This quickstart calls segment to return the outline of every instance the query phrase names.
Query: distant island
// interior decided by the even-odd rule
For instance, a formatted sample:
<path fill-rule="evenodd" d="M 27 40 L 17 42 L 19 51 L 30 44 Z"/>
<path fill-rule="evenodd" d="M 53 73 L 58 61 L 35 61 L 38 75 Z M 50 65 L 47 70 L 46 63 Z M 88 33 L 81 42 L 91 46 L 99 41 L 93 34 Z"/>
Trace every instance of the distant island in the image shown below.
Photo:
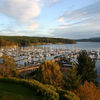
<path fill-rule="evenodd" d="M 100 42 L 100 37 L 92 37 L 94 38 L 84 39 L 78 39 L 74 41 L 78 42 Z"/>
<path fill-rule="evenodd" d="M 36 45 L 51 44 L 72 44 L 77 43 L 75 41 L 70 39 L 56 38 L 42 37 L 35 37 L 21 36 L 0 36 L 0 47 L 5 46 L 25 46 Z"/>

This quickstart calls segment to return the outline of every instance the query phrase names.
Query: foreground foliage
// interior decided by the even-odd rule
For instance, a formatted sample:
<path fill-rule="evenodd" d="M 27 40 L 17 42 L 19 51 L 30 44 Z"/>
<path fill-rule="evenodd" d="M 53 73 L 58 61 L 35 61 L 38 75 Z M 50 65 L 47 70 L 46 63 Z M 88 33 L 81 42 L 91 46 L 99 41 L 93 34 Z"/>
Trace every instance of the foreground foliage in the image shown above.
<path fill-rule="evenodd" d="M 44 85 L 41 83 L 35 80 L 26 80 L 22 79 L 10 78 L 0 78 L 0 83 L 4 82 L 2 83 L 13 84 L 13 85 L 11 85 L 11 88 L 14 84 L 16 85 L 24 86 L 28 88 L 29 89 L 30 89 L 34 92 L 35 91 L 37 95 L 39 95 L 40 98 L 41 96 L 41 100 L 79 100 L 79 99 L 74 93 L 69 91 L 63 90 L 60 88 L 56 88 L 50 85 Z"/>
<path fill-rule="evenodd" d="M 67 91 L 60 88 L 57 88 L 57 92 L 61 95 L 58 96 L 60 96 L 60 100 L 80 100 L 78 96 L 76 95 L 74 95 L 76 94 L 71 91 Z"/>
<path fill-rule="evenodd" d="M 36 92 L 39 96 L 47 98 L 45 99 L 47 100 L 59 100 L 59 94 L 54 91 L 48 87 L 47 87 L 41 83 L 35 80 L 26 80 L 22 79 L 10 78 L 0 78 L 0 82 L 5 82 L 13 84 L 18 84 L 19 86 L 19 84 L 24 86 L 32 90 L 36 91 Z"/>
<path fill-rule="evenodd" d="M 75 68 L 71 69 L 70 68 L 67 72 L 65 77 L 64 78 L 64 85 L 65 89 L 73 91 L 74 90 L 78 88 L 81 82 L 81 76 L 79 75 L 77 75 L 77 69 Z"/>
<path fill-rule="evenodd" d="M 85 81 L 84 85 L 80 85 L 80 86 L 75 92 L 80 98 L 80 100 L 100 100 L 100 89 L 97 88 L 94 84 L 95 83 L 90 82 L 90 83 L 86 81 Z"/>
<path fill-rule="evenodd" d="M 3 61 L 3 64 L 0 65 L 0 76 L 7 77 L 15 77 L 19 74 L 18 73 L 16 69 L 17 64 L 16 63 L 14 59 L 10 57 L 5 55 L 5 56 L 2 57 Z"/>
<path fill-rule="evenodd" d="M 61 86 L 62 82 L 62 74 L 60 68 L 60 66 L 53 61 L 46 61 L 41 64 L 39 69 L 38 70 L 37 74 L 36 75 L 36 79 L 41 82 L 45 84 L 50 84 L 56 86 Z"/>

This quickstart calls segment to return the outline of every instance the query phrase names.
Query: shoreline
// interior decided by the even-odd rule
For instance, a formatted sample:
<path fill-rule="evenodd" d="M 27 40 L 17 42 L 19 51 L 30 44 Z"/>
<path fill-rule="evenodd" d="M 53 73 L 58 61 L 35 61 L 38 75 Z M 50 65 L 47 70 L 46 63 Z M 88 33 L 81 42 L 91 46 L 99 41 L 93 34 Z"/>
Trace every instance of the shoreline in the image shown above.
<path fill-rule="evenodd" d="M 77 42 L 73 43 L 35 43 L 37 44 L 32 43 L 31 45 L 23 46 L 13 45 L 15 46 L 0 46 L 0 49 L 5 48 L 16 48 L 21 47 L 34 46 L 47 45 L 48 45 L 61 44 L 77 44 Z"/>

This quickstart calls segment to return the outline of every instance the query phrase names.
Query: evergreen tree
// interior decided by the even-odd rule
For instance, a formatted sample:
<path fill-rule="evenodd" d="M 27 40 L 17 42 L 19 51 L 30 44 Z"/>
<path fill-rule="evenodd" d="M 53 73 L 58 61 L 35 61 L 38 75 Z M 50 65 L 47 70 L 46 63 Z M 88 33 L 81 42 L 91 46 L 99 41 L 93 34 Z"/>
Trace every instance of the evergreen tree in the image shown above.
<path fill-rule="evenodd" d="M 80 52 L 78 59 L 78 66 L 77 71 L 78 69 L 78 75 L 81 75 L 82 77 L 82 82 L 87 81 L 91 82 L 89 81 L 94 82 L 95 82 L 97 77 L 97 74 L 95 70 L 96 64 L 95 66 L 95 61 L 89 57 L 86 51 L 81 51 L 83 52 Z"/>
<path fill-rule="evenodd" d="M 65 89 L 71 90 L 72 91 L 76 89 L 77 89 L 81 82 L 81 76 L 79 75 L 77 75 L 77 69 L 75 67 L 74 69 L 70 69 L 68 70 L 64 79 L 65 83 L 64 85 Z"/>

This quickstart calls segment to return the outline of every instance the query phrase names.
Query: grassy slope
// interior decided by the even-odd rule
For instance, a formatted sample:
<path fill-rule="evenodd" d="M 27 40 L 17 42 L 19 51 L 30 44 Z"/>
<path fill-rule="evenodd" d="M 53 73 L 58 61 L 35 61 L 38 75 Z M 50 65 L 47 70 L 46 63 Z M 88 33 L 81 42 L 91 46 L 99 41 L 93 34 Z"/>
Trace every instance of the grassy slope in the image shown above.
<path fill-rule="evenodd" d="M 1 83 L 0 81 L 0 100 L 42 100 L 37 96 L 36 96 L 35 92 L 21 85 L 10 84 L 6 83 Z"/>

